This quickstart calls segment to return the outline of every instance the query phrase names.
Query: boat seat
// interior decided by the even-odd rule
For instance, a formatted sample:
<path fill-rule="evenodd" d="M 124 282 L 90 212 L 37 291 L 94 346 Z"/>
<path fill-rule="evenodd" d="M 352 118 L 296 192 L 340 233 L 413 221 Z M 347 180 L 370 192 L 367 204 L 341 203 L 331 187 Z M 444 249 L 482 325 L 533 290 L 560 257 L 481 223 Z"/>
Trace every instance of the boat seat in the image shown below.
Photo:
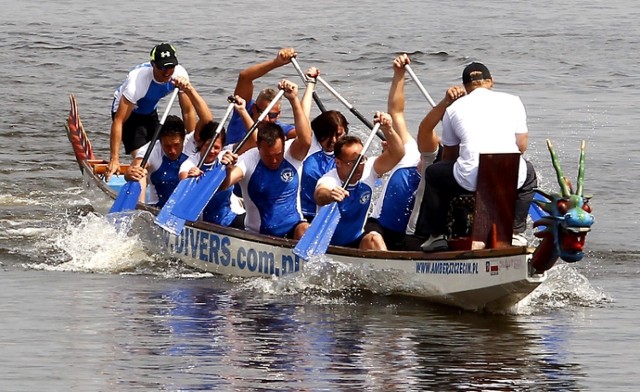
<path fill-rule="evenodd" d="M 502 248 L 511 246 L 517 189 L 518 172 L 520 153 L 496 153 L 494 154 L 480 154 L 476 192 L 459 196 L 453 199 L 449 211 L 449 226 L 452 237 L 449 243 L 450 249 L 465 250 L 484 248 Z"/>

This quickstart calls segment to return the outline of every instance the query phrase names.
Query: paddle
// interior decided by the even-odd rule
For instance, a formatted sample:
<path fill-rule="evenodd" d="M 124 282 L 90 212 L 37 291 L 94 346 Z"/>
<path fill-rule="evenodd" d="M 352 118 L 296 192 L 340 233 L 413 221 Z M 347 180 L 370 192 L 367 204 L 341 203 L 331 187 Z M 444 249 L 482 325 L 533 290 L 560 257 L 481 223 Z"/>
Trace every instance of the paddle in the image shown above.
<path fill-rule="evenodd" d="M 221 164 L 216 166 L 200 177 L 190 193 L 195 195 L 194 198 L 187 203 L 181 203 L 174 208 L 172 214 L 185 220 L 192 221 L 197 220 L 200 214 L 208 202 L 215 193 L 226 177 L 226 166 Z M 284 90 L 280 90 L 277 94 L 249 129 L 244 137 L 234 148 L 232 151 L 235 155 L 248 140 L 273 107 L 284 94 Z"/>
<path fill-rule="evenodd" d="M 293 57 L 292 59 L 291 57 L 291 62 L 294 67 L 301 78 L 305 83 L 309 80 L 308 79 L 301 68 L 295 57 Z M 312 94 L 314 101 L 320 110 L 321 112 L 325 112 L 326 110 L 324 106 L 320 100 L 315 90 Z"/>
<path fill-rule="evenodd" d="M 338 207 L 338 203 L 335 201 L 321 207 L 316 216 L 302 237 L 293 249 L 293 253 L 302 258 L 307 259 L 313 256 L 324 254 L 328 247 L 340 219 L 340 212 Z M 362 150 L 348 176 L 341 186 L 346 189 L 361 161 L 373 138 L 379 130 L 380 125 L 378 122 L 372 129 L 369 136 L 364 145 Z"/>
<path fill-rule="evenodd" d="M 431 106 L 431 107 L 435 107 L 436 105 L 434 101 L 429 94 L 425 88 L 419 80 L 409 64 L 405 64 L 405 69 L 409 74 L 412 79 L 416 84 L 418 88 L 427 100 Z"/>
<path fill-rule="evenodd" d="M 533 222 L 534 222 L 549 215 L 546 211 L 541 208 L 535 201 L 536 200 L 547 202 L 549 201 L 543 196 L 539 193 L 535 191 L 533 200 L 529 207 L 529 214 Z M 544 230 L 545 226 L 538 226 L 539 231 Z"/>
<path fill-rule="evenodd" d="M 316 79 L 327 89 L 346 107 L 361 121 L 370 129 L 374 127 L 370 120 L 367 119 L 331 86 L 322 78 L 319 75 Z M 385 140 L 384 134 L 378 130 L 377 135 L 381 140 Z"/>
<path fill-rule="evenodd" d="M 194 190 L 200 182 L 207 182 L 206 173 L 201 177 L 190 177 L 180 181 L 175 189 L 155 219 L 155 223 L 164 229 L 177 235 L 181 232 L 186 220 L 176 216 L 172 213 L 175 206 L 179 203 L 185 203 L 195 209 L 199 208 L 203 201 L 202 208 L 203 210 L 209 200 L 200 200 L 204 192 L 199 192 L 197 188 L 195 193 Z M 198 164 L 198 168 L 202 168 L 207 157 L 233 110 L 235 102 L 235 100 L 231 95 L 227 100 L 230 102 L 225 113 L 204 153 L 200 158 Z M 200 188 L 204 187 L 203 184 Z"/>
<path fill-rule="evenodd" d="M 135 209 L 139 197 L 141 192 L 141 187 L 139 181 L 128 181 L 121 189 L 110 210 L 109 213 L 116 213 Z M 146 152 L 141 162 L 140 166 L 144 168 L 159 137 L 160 131 L 165 121 L 176 98 L 179 90 L 179 89 L 175 87 L 164 113 L 150 141 Z"/>

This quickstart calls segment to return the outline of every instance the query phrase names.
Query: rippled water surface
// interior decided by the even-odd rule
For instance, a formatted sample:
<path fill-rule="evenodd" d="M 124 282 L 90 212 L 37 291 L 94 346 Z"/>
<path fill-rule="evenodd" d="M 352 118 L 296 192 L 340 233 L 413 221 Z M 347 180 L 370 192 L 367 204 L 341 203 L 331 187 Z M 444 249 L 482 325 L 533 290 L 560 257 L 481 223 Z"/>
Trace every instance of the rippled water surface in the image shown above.
<path fill-rule="evenodd" d="M 638 385 L 637 316 L 638 243 L 635 235 L 639 214 L 635 205 L 639 168 L 637 136 L 640 32 L 638 7 L 631 1 L 586 2 L 435 2 L 366 0 L 357 2 L 255 1 L 248 3 L 190 1 L 172 5 L 120 1 L 27 1 L 1 2 L 4 20 L 0 25 L 0 66 L 4 71 L 0 125 L 0 295 L 2 306 L 0 389 L 8 391 L 61 390 L 92 391 L 137 390 L 583 390 L 636 390 Z M 295 46 L 302 67 L 314 65 L 365 116 L 385 109 L 393 56 L 407 51 L 413 59 L 412 67 L 432 96 L 439 100 L 448 86 L 458 83 L 463 65 L 474 59 L 488 64 L 500 90 L 520 95 L 528 111 L 530 134 L 529 158 L 535 163 L 544 189 L 557 189 L 545 142 L 548 137 L 554 142 L 566 175 L 575 181 L 580 140 L 587 140 L 586 193 L 591 194 L 596 222 L 587 242 L 588 255 L 581 263 L 555 266 L 546 282 L 508 316 L 461 312 L 387 294 L 384 277 L 367 277 L 365 272 L 348 275 L 329 258 L 300 276 L 275 279 L 235 280 L 203 274 L 143 249 L 139 236 L 121 236 L 101 217 L 85 211 L 94 199 L 83 190 L 80 176 L 63 128 L 70 92 L 77 95 L 83 120 L 99 154 L 106 154 L 111 96 L 130 66 L 146 60 L 151 47 L 161 41 L 172 41 L 193 82 L 219 117 L 240 69 L 273 56 L 281 46 Z M 411 83 L 407 84 L 407 120 L 415 130 L 428 105 Z M 282 67 L 259 81 L 258 89 L 284 78 L 298 78 L 292 67 Z M 326 106 L 347 112 L 328 92 L 317 89 Z M 364 130 L 355 116 L 350 118 L 355 133 Z"/>

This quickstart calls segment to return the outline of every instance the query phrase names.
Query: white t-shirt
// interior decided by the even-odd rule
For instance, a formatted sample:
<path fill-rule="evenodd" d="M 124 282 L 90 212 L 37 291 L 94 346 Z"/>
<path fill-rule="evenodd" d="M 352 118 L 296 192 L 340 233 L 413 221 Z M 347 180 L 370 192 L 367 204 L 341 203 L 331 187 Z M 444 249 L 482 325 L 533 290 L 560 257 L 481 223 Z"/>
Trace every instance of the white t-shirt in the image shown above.
<path fill-rule="evenodd" d="M 443 121 L 442 145 L 451 146 L 459 145 L 459 156 L 454 166 L 453 174 L 459 185 L 470 191 L 476 191 L 477 177 L 480 153 L 508 153 L 519 152 L 516 140 L 516 134 L 524 134 L 528 132 L 525 109 L 519 97 L 507 93 L 497 92 L 484 88 L 477 88 L 468 95 L 459 99 L 447 108 Z M 520 157 L 518 188 L 522 186 L 526 178 L 526 166 L 524 159 Z"/>

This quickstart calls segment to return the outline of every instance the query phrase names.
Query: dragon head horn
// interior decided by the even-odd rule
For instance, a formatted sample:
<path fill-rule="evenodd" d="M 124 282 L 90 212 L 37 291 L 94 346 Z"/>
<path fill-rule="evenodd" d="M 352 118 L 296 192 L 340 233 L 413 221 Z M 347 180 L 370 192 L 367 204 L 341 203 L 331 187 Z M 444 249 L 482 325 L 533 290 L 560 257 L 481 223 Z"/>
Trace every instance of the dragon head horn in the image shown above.
<path fill-rule="evenodd" d="M 570 197 L 570 191 L 568 186 L 564 178 L 563 172 L 560 166 L 559 162 L 558 157 L 554 149 L 551 141 L 548 139 L 546 139 L 547 145 L 551 158 L 554 169 L 555 169 L 558 183 L 562 192 L 562 197 Z"/>
<path fill-rule="evenodd" d="M 580 153 L 578 173 L 577 184 L 576 195 L 583 196 L 584 171 L 585 169 L 585 155 L 586 141 L 583 140 L 581 144 Z"/>

